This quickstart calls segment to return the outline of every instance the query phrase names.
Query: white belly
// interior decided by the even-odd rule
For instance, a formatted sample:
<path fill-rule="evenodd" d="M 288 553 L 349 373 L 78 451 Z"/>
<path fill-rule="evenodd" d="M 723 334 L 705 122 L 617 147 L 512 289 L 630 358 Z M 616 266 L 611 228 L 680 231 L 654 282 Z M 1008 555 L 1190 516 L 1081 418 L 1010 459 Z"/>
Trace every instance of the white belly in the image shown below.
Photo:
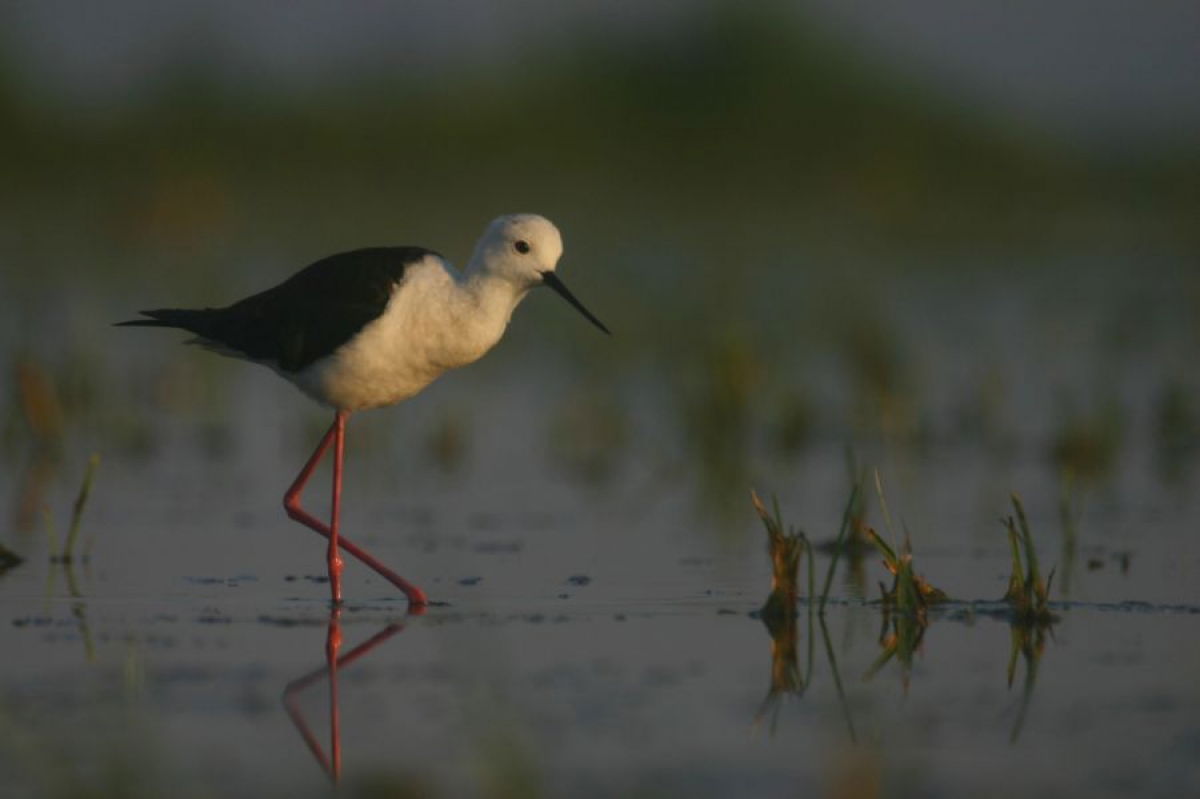
<path fill-rule="evenodd" d="M 487 352 L 498 341 L 508 323 L 508 315 L 480 314 L 475 302 L 440 264 L 429 261 L 413 267 L 410 274 L 395 288 L 384 313 L 343 346 L 291 377 L 295 384 L 320 403 L 351 411 L 391 405 L 414 396 L 447 370 L 473 362 Z"/>

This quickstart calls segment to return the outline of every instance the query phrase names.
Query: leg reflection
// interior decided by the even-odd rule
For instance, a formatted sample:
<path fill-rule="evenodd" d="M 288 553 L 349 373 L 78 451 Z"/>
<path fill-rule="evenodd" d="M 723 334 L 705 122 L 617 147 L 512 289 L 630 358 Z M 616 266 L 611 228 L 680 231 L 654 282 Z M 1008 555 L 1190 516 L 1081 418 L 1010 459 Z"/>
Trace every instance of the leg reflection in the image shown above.
<path fill-rule="evenodd" d="M 330 610 L 325 649 L 327 659 L 324 665 L 288 683 L 283 692 L 283 704 L 291 720 L 313 756 L 325 772 L 335 781 L 339 779 L 341 772 L 340 718 L 337 685 L 338 671 L 365 656 L 376 647 L 404 629 L 404 624 L 397 622 L 389 625 L 369 639 L 343 655 L 339 655 L 342 644 L 341 618 L 342 608 L 337 605 Z M 329 681 L 329 700 L 330 738 L 328 755 L 304 717 L 299 705 L 299 697 L 307 688 L 327 677 Z"/>

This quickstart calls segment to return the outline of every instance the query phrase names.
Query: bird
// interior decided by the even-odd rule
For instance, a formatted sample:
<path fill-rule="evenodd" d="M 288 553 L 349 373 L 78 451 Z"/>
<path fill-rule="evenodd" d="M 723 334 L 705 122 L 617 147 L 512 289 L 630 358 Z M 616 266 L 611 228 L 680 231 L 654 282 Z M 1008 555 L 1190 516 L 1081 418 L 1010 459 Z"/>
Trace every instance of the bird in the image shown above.
<path fill-rule="evenodd" d="M 446 371 L 475 362 L 499 342 L 516 307 L 532 289 L 545 285 L 557 293 L 606 335 L 612 332 L 571 293 L 555 272 L 564 249 L 561 233 L 549 219 L 535 213 L 501 215 L 489 223 L 461 273 L 436 251 L 417 246 L 370 247 L 331 255 L 312 263 L 279 284 L 224 307 L 196 309 L 168 308 L 139 311 L 141 318 L 117 322 L 117 326 L 178 328 L 194 335 L 187 341 L 219 354 L 266 366 L 334 413 L 333 422 L 282 498 L 287 516 L 328 539 L 326 561 L 333 606 L 343 604 L 341 548 L 403 591 L 411 608 L 425 608 L 427 594 L 341 534 L 339 523 L 347 421 L 354 412 L 392 405 L 413 397 Z M 303 489 L 332 445 L 333 451 L 332 506 L 328 523 L 316 518 L 301 505 Z"/>

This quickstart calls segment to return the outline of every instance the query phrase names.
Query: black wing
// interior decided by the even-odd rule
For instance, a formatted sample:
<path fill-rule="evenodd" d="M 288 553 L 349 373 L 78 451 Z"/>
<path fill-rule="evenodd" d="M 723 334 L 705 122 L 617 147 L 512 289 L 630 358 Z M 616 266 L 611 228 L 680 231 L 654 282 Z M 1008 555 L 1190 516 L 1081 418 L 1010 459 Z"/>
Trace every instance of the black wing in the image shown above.
<path fill-rule="evenodd" d="M 420 247 L 383 247 L 362 249 L 333 255 L 315 262 L 273 288 L 251 296 L 222 309 L 160 309 L 139 312 L 150 319 L 131 320 L 118 325 L 172 327 L 190 331 L 203 340 L 254 360 L 273 362 L 285 371 L 298 371 L 340 347 L 384 311 L 395 284 L 402 280 L 407 267 L 435 252 Z"/>

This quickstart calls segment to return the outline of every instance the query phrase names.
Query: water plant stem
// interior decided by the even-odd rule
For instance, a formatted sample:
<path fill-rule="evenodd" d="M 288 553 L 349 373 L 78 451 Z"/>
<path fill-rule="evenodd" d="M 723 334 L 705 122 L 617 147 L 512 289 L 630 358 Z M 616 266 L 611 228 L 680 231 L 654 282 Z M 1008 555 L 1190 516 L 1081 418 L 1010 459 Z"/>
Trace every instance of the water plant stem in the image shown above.
<path fill-rule="evenodd" d="M 819 602 L 819 612 L 823 614 L 831 587 L 833 577 L 841 554 L 846 542 L 846 537 L 849 531 L 853 512 L 861 492 L 862 482 L 860 477 L 854 484 L 842 515 L 841 527 L 835 542 L 833 553 L 826 575 Z M 810 569 L 813 563 L 810 558 Z"/>
<path fill-rule="evenodd" d="M 83 481 L 73 507 L 71 522 L 68 532 L 65 547 L 62 554 L 64 560 L 72 559 L 81 524 L 82 515 L 91 492 L 96 470 L 100 462 L 100 456 L 97 452 L 90 456 Z"/>

